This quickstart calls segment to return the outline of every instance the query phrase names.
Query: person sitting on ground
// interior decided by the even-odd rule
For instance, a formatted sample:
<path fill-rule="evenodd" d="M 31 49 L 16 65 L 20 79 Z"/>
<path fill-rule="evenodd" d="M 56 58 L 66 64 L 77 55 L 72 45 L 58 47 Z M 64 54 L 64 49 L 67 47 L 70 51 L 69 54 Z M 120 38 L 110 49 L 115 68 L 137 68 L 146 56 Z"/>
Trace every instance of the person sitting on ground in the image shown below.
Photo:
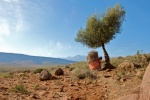
<path fill-rule="evenodd" d="M 87 61 L 89 65 L 89 68 L 92 70 L 102 70 L 101 67 L 102 57 L 100 57 L 98 56 L 98 52 L 94 50 L 93 50 L 89 52 L 87 56 Z"/>
<path fill-rule="evenodd" d="M 89 63 L 89 68 L 92 70 L 97 70 L 101 71 L 103 69 L 101 67 L 102 57 L 99 57 L 98 59 Z"/>

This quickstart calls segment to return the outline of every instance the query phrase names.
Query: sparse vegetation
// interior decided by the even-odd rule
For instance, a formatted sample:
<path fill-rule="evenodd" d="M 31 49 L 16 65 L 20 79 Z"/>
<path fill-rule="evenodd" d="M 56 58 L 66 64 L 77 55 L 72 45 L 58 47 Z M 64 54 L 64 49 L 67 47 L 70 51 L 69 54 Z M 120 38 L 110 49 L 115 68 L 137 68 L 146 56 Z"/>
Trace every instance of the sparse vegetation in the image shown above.
<path fill-rule="evenodd" d="M 63 84 L 62 83 L 60 80 L 56 80 L 55 83 L 55 85 L 59 86 Z"/>
<path fill-rule="evenodd" d="M 134 63 L 134 64 L 136 68 L 143 67 L 147 67 L 148 64 L 150 60 L 150 54 L 136 54 L 132 56 L 120 57 L 115 57 L 110 59 L 112 60 L 110 60 L 112 65 L 115 65 L 113 66 L 118 67 L 118 65 L 122 63 L 123 61 L 127 60 L 133 63 Z"/>
<path fill-rule="evenodd" d="M 94 73 L 95 72 L 88 69 L 84 70 L 77 70 L 79 71 L 76 70 L 74 74 L 74 76 L 78 78 L 79 79 L 86 79 L 84 78 L 92 79 L 96 79 L 97 77 L 98 76 Z"/>
<path fill-rule="evenodd" d="M 31 71 L 29 70 L 23 70 L 23 73 L 29 73 Z"/>
<path fill-rule="evenodd" d="M 22 84 L 18 84 L 20 85 L 17 85 L 11 89 L 10 88 L 10 92 L 20 93 L 25 94 L 29 93 Z"/>
<path fill-rule="evenodd" d="M 38 68 L 40 69 L 36 69 L 34 72 L 34 74 L 39 73 L 40 73 L 45 69 L 42 68 Z"/>
<path fill-rule="evenodd" d="M 39 84 L 35 84 L 37 85 L 34 85 L 34 90 L 39 90 L 40 89 Z"/>
<path fill-rule="evenodd" d="M 28 77 L 30 76 L 26 73 L 24 73 L 19 76 L 21 77 Z"/>
<path fill-rule="evenodd" d="M 124 77 L 125 75 L 125 71 L 122 71 L 118 73 L 119 78 L 120 77 Z"/>
<path fill-rule="evenodd" d="M 58 91 L 64 91 L 68 93 L 75 93 L 75 95 L 73 95 L 73 99 L 76 95 L 80 95 L 77 92 L 83 90 L 82 94 L 83 98 L 90 92 L 94 93 L 93 94 L 88 96 L 95 96 L 97 99 L 96 95 L 103 91 L 103 89 L 107 89 L 109 91 L 115 91 L 115 93 L 123 95 L 129 93 L 126 91 L 131 91 L 141 84 L 142 78 L 150 58 L 150 54 L 136 54 L 132 56 L 120 57 L 115 57 L 110 59 L 112 64 L 115 66 L 115 69 L 109 70 L 98 71 L 94 71 L 89 69 L 88 62 L 79 62 L 72 64 L 70 64 L 68 68 L 65 68 L 65 66 L 48 67 L 44 67 L 36 69 L 37 70 L 30 71 L 22 69 L 23 70 L 2 72 L 0 73 L 0 77 L 1 83 L 0 81 L 1 90 L 0 92 L 2 95 L 6 93 L 11 94 L 7 97 L 12 99 L 12 100 L 17 97 L 18 99 L 23 98 L 27 99 L 28 98 L 32 99 L 33 98 L 39 98 L 44 99 L 53 95 L 52 93 L 44 92 L 45 90 Z M 32 74 L 35 73 L 39 73 L 44 69 L 49 70 L 47 71 L 53 72 L 52 75 L 56 75 L 54 73 L 58 68 L 62 68 L 64 71 L 64 76 L 52 76 L 57 78 L 53 80 L 43 81 L 38 81 L 39 75 L 40 74 Z M 138 65 L 141 67 L 136 67 L 133 69 L 129 67 L 129 70 L 124 67 L 120 71 L 120 66 L 118 65 L 125 62 L 129 62 L 129 64 L 134 64 L 134 66 Z M 112 95 L 108 94 L 109 99 L 107 100 L 113 100 L 114 98 L 118 98 L 119 96 Z M 103 61 L 102 66 L 106 63 L 104 62 Z M 18 84 L 16 86 L 16 83 L 20 83 Z M 29 90 L 26 88 L 28 86 Z M 120 93 L 120 89 L 122 90 Z M 12 94 L 14 95 L 16 96 L 12 96 Z M 125 86 L 128 85 L 128 87 Z"/>
<path fill-rule="evenodd" d="M 13 77 L 13 73 L 11 72 L 4 72 L 6 73 L 2 72 L 0 73 L 0 77 L 8 78 L 12 78 Z"/>
<path fill-rule="evenodd" d="M 78 62 L 71 65 L 71 67 L 72 70 L 70 71 L 82 70 L 84 70 L 88 69 L 88 65 L 87 62 Z"/>

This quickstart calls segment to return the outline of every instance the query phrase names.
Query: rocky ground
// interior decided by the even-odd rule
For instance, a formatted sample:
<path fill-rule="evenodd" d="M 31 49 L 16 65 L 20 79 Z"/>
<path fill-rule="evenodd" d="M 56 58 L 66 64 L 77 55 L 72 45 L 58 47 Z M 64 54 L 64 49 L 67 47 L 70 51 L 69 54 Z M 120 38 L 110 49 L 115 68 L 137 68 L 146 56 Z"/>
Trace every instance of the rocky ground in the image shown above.
<path fill-rule="evenodd" d="M 144 68 L 140 68 L 133 71 L 123 72 L 118 72 L 117 69 L 113 69 L 112 71 L 108 70 L 102 71 L 95 71 L 95 74 L 98 76 L 97 79 L 73 79 L 72 75 L 72 72 L 67 70 L 66 68 L 64 71 L 64 76 L 57 76 L 53 75 L 54 77 L 53 79 L 45 81 L 40 81 L 39 78 L 39 73 L 34 74 L 33 71 L 18 71 L 11 73 L 6 77 L 0 77 L 0 100 L 51 100 L 117 100 L 118 97 L 129 94 L 133 92 L 138 92 L 141 83 L 142 77 L 144 73 Z"/>

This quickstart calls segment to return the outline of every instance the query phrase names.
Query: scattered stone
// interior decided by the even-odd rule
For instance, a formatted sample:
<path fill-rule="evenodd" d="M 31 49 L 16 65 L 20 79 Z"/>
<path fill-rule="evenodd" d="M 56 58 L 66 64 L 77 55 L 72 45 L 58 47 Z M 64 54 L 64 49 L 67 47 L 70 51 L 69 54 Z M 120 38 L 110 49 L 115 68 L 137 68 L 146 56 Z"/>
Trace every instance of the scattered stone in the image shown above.
<path fill-rule="evenodd" d="M 67 64 L 65 67 L 66 68 L 70 68 Z"/>
<path fill-rule="evenodd" d="M 107 78 L 111 77 L 111 75 L 104 75 L 105 78 Z"/>
<path fill-rule="evenodd" d="M 64 71 L 60 68 L 59 68 L 55 71 L 55 75 L 58 76 L 64 75 Z"/>
<path fill-rule="evenodd" d="M 69 84 L 69 86 L 76 86 L 73 84 Z"/>
<path fill-rule="evenodd" d="M 58 78 L 54 76 L 52 76 L 52 77 L 50 78 L 54 80 Z"/>
<path fill-rule="evenodd" d="M 111 69 L 106 69 L 106 72 L 111 72 L 113 70 Z"/>
<path fill-rule="evenodd" d="M 76 97 L 75 100 L 80 100 L 80 98 L 78 97 Z"/>
<path fill-rule="evenodd" d="M 96 95 L 95 91 L 94 93 L 91 94 Z"/>
<path fill-rule="evenodd" d="M 143 75 L 142 71 L 138 70 L 136 74 L 136 76 L 141 77 Z"/>
<path fill-rule="evenodd" d="M 142 63 L 146 64 L 147 62 L 148 64 L 148 57 L 146 55 L 142 55 Z"/>
<path fill-rule="evenodd" d="M 124 87 L 127 85 L 125 84 L 121 85 Z"/>
<path fill-rule="evenodd" d="M 60 92 L 64 92 L 64 86 L 61 86 L 60 88 Z"/>
<path fill-rule="evenodd" d="M 71 95 L 67 98 L 70 100 L 74 99 L 73 98 L 73 96 Z"/>
<path fill-rule="evenodd" d="M 118 66 L 118 71 L 133 71 L 135 68 L 135 64 L 127 60 L 126 60 Z"/>
<path fill-rule="evenodd" d="M 0 92 L 5 91 L 9 90 L 8 89 L 7 87 L 0 87 Z"/>
<path fill-rule="evenodd" d="M 121 77 L 120 82 L 125 82 L 126 80 L 126 78 L 122 78 Z"/>
<path fill-rule="evenodd" d="M 43 86 L 42 87 L 41 85 L 40 90 L 47 90 L 47 87 Z"/>
<path fill-rule="evenodd" d="M 3 93 L 4 96 L 5 94 L 5 96 L 10 94 L 8 93 Z"/>
<path fill-rule="evenodd" d="M 130 75 L 131 73 L 131 71 L 130 71 L 126 73 L 126 75 Z"/>
<path fill-rule="evenodd" d="M 41 96 L 43 96 L 49 93 L 48 91 L 42 91 L 38 94 Z"/>
<path fill-rule="evenodd" d="M 106 84 L 105 86 L 104 84 L 103 88 L 107 88 Z"/>
<path fill-rule="evenodd" d="M 37 94 L 33 93 L 30 95 L 30 98 L 36 99 L 40 99 L 40 98 Z"/>
<path fill-rule="evenodd" d="M 113 79 L 118 81 L 122 78 L 120 77 L 117 75 L 116 75 L 113 77 Z"/>
<path fill-rule="evenodd" d="M 40 80 L 43 81 L 51 79 L 52 77 L 51 73 L 48 72 L 50 71 L 44 70 L 40 73 Z"/>
<path fill-rule="evenodd" d="M 107 82 L 104 82 L 104 84 L 107 84 Z"/>
<path fill-rule="evenodd" d="M 140 92 L 140 87 L 138 87 L 132 91 L 131 94 L 139 94 Z"/>

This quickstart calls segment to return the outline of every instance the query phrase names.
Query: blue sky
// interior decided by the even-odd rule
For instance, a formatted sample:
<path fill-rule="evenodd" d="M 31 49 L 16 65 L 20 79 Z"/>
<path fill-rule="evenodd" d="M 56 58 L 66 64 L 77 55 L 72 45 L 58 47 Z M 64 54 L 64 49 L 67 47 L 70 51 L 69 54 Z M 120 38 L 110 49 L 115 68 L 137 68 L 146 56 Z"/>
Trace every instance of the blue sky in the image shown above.
<path fill-rule="evenodd" d="M 120 3 L 126 11 L 126 15 L 125 20 L 123 24 L 121 34 L 118 34 L 116 38 L 106 45 L 106 49 L 111 57 L 117 56 L 121 56 L 134 55 L 139 50 L 143 50 L 143 53 L 150 53 L 150 38 L 149 40 L 150 34 L 150 5 L 149 7 L 150 1 L 148 0 L 116 0 L 0 0 L 0 52 L 20 53 L 25 54 L 37 56 L 56 57 L 65 57 L 79 55 L 86 55 L 91 49 L 81 44 L 74 41 L 74 40 L 79 29 L 81 27 L 85 28 L 86 22 L 88 17 L 93 14 L 96 13 L 106 12 L 107 7 L 113 7 L 116 3 Z M 100 53 L 98 54 L 103 56 L 102 47 L 101 48 L 95 49 Z"/>

